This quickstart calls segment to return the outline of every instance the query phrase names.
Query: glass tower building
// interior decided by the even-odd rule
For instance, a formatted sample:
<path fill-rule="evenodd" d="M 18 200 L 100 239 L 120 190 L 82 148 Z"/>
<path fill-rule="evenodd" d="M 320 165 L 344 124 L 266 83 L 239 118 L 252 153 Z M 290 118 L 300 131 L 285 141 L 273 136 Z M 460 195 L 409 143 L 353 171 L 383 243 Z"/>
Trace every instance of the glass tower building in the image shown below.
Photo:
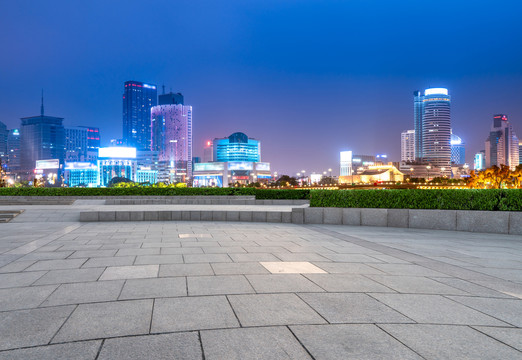
<path fill-rule="evenodd" d="M 415 130 L 406 130 L 401 133 L 401 161 L 405 161 L 410 162 L 416 160 L 415 154 L 415 140 L 416 134 Z"/>
<path fill-rule="evenodd" d="M 176 104 L 154 106 L 151 111 L 152 151 L 158 151 L 158 161 L 163 163 L 169 174 L 168 178 L 170 182 L 188 182 L 192 175 L 192 106 Z"/>
<path fill-rule="evenodd" d="M 486 167 L 505 165 L 509 166 L 512 171 L 519 163 L 519 141 L 514 131 L 512 126 L 508 121 L 507 115 L 503 114 L 494 115 L 493 124 L 489 135 L 485 142 L 486 160 Z"/>
<path fill-rule="evenodd" d="M 444 167 L 450 172 L 451 158 L 451 132 L 450 109 L 450 97 L 446 88 L 431 88 L 425 90 L 422 100 L 422 159 L 434 166 L 440 168 Z"/>
<path fill-rule="evenodd" d="M 134 147 L 140 150 L 149 150 L 151 146 L 151 108 L 157 105 L 157 90 L 155 85 L 145 83 L 136 81 L 128 81 L 124 83 L 123 106 L 123 140 L 126 146 Z"/>
<path fill-rule="evenodd" d="M 461 165 L 465 164 L 465 144 L 460 137 L 452 133 L 451 136 L 451 160 L 452 164 Z"/>
<path fill-rule="evenodd" d="M 415 145 L 414 152 L 414 156 L 416 161 L 420 161 L 423 157 L 422 150 L 423 152 L 422 141 L 422 130 L 423 122 L 422 124 L 423 114 L 423 97 L 420 91 L 414 91 L 414 147 Z"/>
<path fill-rule="evenodd" d="M 261 162 L 261 149 L 259 141 L 248 137 L 245 133 L 237 132 L 232 134 L 228 138 L 214 139 L 213 144 L 213 158 L 215 162 L 245 161 L 250 162 Z"/>

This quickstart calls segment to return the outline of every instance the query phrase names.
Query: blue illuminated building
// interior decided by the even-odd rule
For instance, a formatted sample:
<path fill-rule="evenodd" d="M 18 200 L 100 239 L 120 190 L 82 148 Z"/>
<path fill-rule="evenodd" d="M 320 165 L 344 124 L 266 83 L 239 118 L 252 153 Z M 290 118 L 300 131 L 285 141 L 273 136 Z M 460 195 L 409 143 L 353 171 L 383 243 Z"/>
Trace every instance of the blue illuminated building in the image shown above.
<path fill-rule="evenodd" d="M 155 85 L 145 83 L 136 81 L 128 81 L 124 83 L 123 106 L 123 140 L 126 146 L 137 148 L 139 150 L 149 150 L 151 147 L 151 108 L 157 105 L 157 90 Z"/>
<path fill-rule="evenodd" d="M 461 138 L 458 136 L 452 133 L 451 136 L 451 163 L 454 164 L 459 165 L 463 165 L 465 162 L 465 145 Z"/>
<path fill-rule="evenodd" d="M 98 167 L 90 162 L 68 162 L 66 164 L 64 173 L 65 183 L 70 187 L 98 187 Z"/>
<path fill-rule="evenodd" d="M 261 156 L 260 141 L 250 138 L 246 134 L 239 132 L 231 134 L 228 138 L 218 139 L 214 139 L 213 145 L 214 149 L 214 154 L 213 158 L 215 162 L 245 161 L 248 162 L 257 162 L 261 161 Z"/>

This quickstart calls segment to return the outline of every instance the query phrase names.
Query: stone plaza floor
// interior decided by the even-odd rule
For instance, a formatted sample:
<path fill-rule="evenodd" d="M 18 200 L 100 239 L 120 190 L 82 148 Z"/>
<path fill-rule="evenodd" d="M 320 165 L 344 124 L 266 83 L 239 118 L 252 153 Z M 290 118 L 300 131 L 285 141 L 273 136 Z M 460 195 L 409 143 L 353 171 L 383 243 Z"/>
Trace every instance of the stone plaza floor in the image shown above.
<path fill-rule="evenodd" d="M 0 224 L 0 359 L 402 359 L 522 359 L 522 236 L 390 228 L 256 223 L 198 222 L 113 222 L 79 223 L 77 206 L 31 207 L 9 223 Z"/>

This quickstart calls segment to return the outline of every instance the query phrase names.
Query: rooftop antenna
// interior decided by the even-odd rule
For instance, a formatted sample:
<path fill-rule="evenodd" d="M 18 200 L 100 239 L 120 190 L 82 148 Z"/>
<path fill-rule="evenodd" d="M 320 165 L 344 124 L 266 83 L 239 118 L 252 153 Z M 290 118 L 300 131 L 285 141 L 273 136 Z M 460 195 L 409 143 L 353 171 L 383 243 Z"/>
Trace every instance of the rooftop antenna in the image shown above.
<path fill-rule="evenodd" d="M 43 90 L 42 88 L 41 97 L 41 115 L 43 118 L 44 114 L 44 101 L 43 94 Z"/>
<path fill-rule="evenodd" d="M 165 86 L 163 83 L 162 88 L 163 95 L 165 95 Z"/>

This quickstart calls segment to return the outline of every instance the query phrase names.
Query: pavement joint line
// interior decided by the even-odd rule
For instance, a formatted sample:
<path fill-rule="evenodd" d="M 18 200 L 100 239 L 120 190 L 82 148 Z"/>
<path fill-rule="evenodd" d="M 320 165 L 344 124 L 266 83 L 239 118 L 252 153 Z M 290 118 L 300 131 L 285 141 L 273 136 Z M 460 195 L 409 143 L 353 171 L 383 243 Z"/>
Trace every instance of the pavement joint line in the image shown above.
<path fill-rule="evenodd" d="M 289 325 L 284 326 L 289 330 L 292 335 L 306 352 L 310 357 L 311 359 L 315 360 L 315 358 L 305 345 L 302 342 L 295 334 L 292 329 L 291 329 Z"/>
<path fill-rule="evenodd" d="M 455 265 L 436 260 L 430 259 L 424 256 L 409 252 L 404 250 L 398 249 L 385 245 L 369 241 L 356 236 L 348 235 L 335 231 L 323 228 L 316 225 L 304 225 L 304 227 L 311 229 L 317 232 L 324 232 L 335 238 L 355 244 L 366 248 L 372 250 L 378 251 L 385 254 L 396 257 L 402 260 L 412 262 L 413 264 L 425 267 L 431 270 L 446 274 L 446 275 L 468 281 L 468 280 L 460 278 L 450 273 L 444 272 L 444 269 L 440 269 L 441 264 L 445 269 L 450 269 L 467 272 L 471 272 L 481 277 L 486 280 L 504 280 L 494 276 L 488 275 Z M 405 258 L 410 258 L 412 257 L 417 257 L 417 261 L 408 260 Z M 380 270 L 372 265 L 372 263 L 365 263 L 365 264 L 378 270 Z M 433 264 L 436 264 L 440 267 L 434 267 Z"/>
<path fill-rule="evenodd" d="M 423 359 L 428 360 L 427 358 L 423 356 L 405 343 L 387 331 L 376 323 L 375 326 L 388 335 L 404 346 Z"/>
<path fill-rule="evenodd" d="M 198 339 L 200 346 L 202 358 L 202 360 L 204 360 L 206 359 L 204 349 L 202 340 L 201 335 L 201 330 L 199 330 L 198 332 L 197 330 Z"/>
<path fill-rule="evenodd" d="M 71 317 L 73 313 L 77 310 L 80 305 L 78 304 L 76 305 L 59 305 L 62 306 L 74 306 L 73 310 L 70 313 L 57 330 L 53 335 L 49 341 L 46 345 L 51 345 L 54 339 L 61 330 Z"/>
<path fill-rule="evenodd" d="M 105 340 L 107 339 L 102 339 L 102 340 L 99 346 L 94 360 L 97 360 L 99 357 L 102 349 L 105 343 Z"/>
<path fill-rule="evenodd" d="M 227 295 L 224 295 L 227 300 L 228 303 L 239 325 L 239 328 L 243 328 L 243 325 L 240 320 L 236 312 L 236 311 L 232 305 L 229 298 L 229 294 L 225 294 Z"/>
<path fill-rule="evenodd" d="M 522 351 L 513 346 L 494 337 L 482 331 L 478 328 L 480 326 L 478 325 L 468 325 L 468 327 L 490 338 L 507 346 L 512 348 L 517 351 L 522 352 Z M 511 328 L 506 328 L 509 329 L 513 329 Z"/>

